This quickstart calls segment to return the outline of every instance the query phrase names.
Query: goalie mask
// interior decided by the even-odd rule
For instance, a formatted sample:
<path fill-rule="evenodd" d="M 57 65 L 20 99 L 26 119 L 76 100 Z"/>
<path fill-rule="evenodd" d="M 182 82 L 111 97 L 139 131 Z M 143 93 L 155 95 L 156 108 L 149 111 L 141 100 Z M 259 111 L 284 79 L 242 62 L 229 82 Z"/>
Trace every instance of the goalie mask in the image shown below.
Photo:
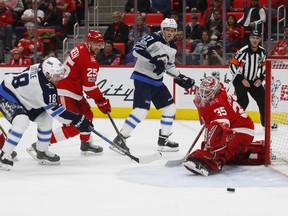
<path fill-rule="evenodd" d="M 199 89 L 199 93 L 202 100 L 205 104 L 209 102 L 213 99 L 215 95 L 219 94 L 220 92 L 221 87 L 219 82 L 217 78 L 213 76 L 209 76 L 205 78 L 204 78 L 201 83 Z"/>

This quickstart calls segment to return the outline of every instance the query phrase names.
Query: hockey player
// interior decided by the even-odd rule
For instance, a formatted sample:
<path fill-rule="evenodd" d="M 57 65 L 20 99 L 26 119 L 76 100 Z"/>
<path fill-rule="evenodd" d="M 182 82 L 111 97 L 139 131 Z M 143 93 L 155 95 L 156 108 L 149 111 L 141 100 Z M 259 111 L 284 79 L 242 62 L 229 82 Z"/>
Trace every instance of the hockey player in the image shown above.
<path fill-rule="evenodd" d="M 43 64 L 35 64 L 31 66 L 18 75 L 13 74 L 6 76 L 0 86 L 0 109 L 4 116 L 12 125 L 8 132 L 4 145 L 0 153 L 0 168 L 3 170 L 9 170 L 13 166 L 13 162 L 11 158 L 11 154 L 18 144 L 25 131 L 29 125 L 29 119 L 37 124 L 37 128 L 36 157 L 40 164 L 59 164 L 60 158 L 58 155 L 51 153 L 48 149 L 52 132 L 52 120 L 51 116 L 63 123 L 75 125 L 79 131 L 85 132 L 89 132 L 94 125 L 82 114 L 76 114 L 65 109 L 65 107 L 58 103 L 56 85 L 63 76 L 64 67 L 60 61 L 54 57 L 50 57 L 43 62 Z"/>
<path fill-rule="evenodd" d="M 152 101 L 156 109 L 162 109 L 161 128 L 159 131 L 158 147 L 158 151 L 178 151 L 178 143 L 169 140 L 168 138 L 170 135 L 176 108 L 171 94 L 166 86 L 163 82 L 163 75 L 166 71 L 173 76 L 176 77 L 175 82 L 186 89 L 191 88 L 194 84 L 194 80 L 181 74 L 175 67 L 175 56 L 177 49 L 172 39 L 176 33 L 177 29 L 177 24 L 174 19 L 165 18 L 161 24 L 161 31 L 147 34 L 137 42 L 133 48 L 133 54 L 137 59 L 132 76 L 131 77 L 134 81 L 134 88 L 135 86 L 133 105 L 133 110 L 129 115 L 124 124 L 121 130 L 121 135 L 116 137 L 114 140 L 114 144 L 109 147 L 116 151 L 129 151 L 129 149 L 126 145 L 126 140 L 130 135 L 133 130 L 141 121 L 145 119 Z"/>
<path fill-rule="evenodd" d="M 224 165 L 229 164 L 240 164 L 255 165 L 264 164 L 264 149 L 263 142 L 252 142 L 254 137 L 254 125 L 251 119 L 233 98 L 229 96 L 221 83 L 213 76 L 209 76 L 201 82 L 198 93 L 194 100 L 194 102 L 199 112 L 200 120 L 206 126 L 206 134 L 200 150 L 196 150 L 189 155 L 184 165 L 187 169 L 194 173 L 206 176 L 221 170 Z"/>
<path fill-rule="evenodd" d="M 93 118 L 93 113 L 89 104 L 85 98 L 84 93 L 94 100 L 100 110 L 105 114 L 111 111 L 110 100 L 105 98 L 96 83 L 99 70 L 99 65 L 96 59 L 96 56 L 104 45 L 104 40 L 100 31 L 94 30 L 89 30 L 86 36 L 86 41 L 75 46 L 73 50 L 68 55 L 64 63 L 65 72 L 64 78 L 59 82 L 57 86 L 60 103 L 68 109 L 68 110 L 85 115 L 91 122 Z M 70 124 L 65 124 L 61 127 L 53 131 L 51 139 L 51 144 L 73 137 L 79 134 L 79 132 L 75 126 Z M 89 152 L 98 153 L 103 152 L 103 147 L 93 144 L 92 138 L 90 132 L 80 132 L 80 137 L 81 143 L 80 150 L 85 154 Z"/>

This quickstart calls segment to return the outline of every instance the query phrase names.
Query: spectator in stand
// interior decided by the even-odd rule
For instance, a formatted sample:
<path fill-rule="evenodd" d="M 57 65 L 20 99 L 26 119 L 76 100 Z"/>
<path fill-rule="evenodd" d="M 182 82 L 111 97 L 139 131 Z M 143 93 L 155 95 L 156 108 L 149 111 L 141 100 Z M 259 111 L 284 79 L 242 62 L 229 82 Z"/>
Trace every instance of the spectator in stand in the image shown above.
<path fill-rule="evenodd" d="M 151 11 L 151 7 L 150 0 L 149 1 L 145 0 L 138 0 L 137 3 L 137 13 L 141 13 L 141 15 L 145 17 L 146 13 L 150 13 Z M 135 9 L 134 11 L 134 0 L 127 0 L 126 4 L 125 5 L 125 12 L 128 13 L 134 13 Z"/>
<path fill-rule="evenodd" d="M 199 13 L 203 14 L 207 8 L 207 1 L 205 0 L 186 0 L 186 13 L 201 12 Z M 182 0 L 178 0 L 179 3 L 178 3 L 176 7 L 175 7 L 174 5 L 173 10 L 175 10 L 179 13 L 180 12 L 182 12 L 183 2 Z M 173 4 L 175 5 L 175 3 Z"/>
<path fill-rule="evenodd" d="M 27 59 L 22 58 L 22 56 L 19 49 L 18 48 L 14 48 L 12 51 L 11 56 L 12 57 L 9 62 L 8 65 L 11 66 L 30 66 L 31 64 L 31 60 L 27 58 Z"/>
<path fill-rule="evenodd" d="M 133 49 L 128 53 L 127 53 L 123 61 L 123 64 L 126 65 L 135 65 L 136 61 L 136 59 L 133 54 Z"/>
<path fill-rule="evenodd" d="M 74 34 L 74 27 L 75 23 L 79 23 L 77 24 L 82 25 L 81 21 L 84 20 L 85 12 L 85 0 L 75 0 L 75 8 L 76 9 L 72 10 L 70 19 L 69 20 L 67 26 L 68 27 L 67 30 L 68 34 Z"/>
<path fill-rule="evenodd" d="M 12 14 L 12 12 L 7 8 L 6 7 L 4 0 L 0 0 L 0 53 L 0 63 L 4 61 L 4 51 L 7 52 L 11 50 L 12 48 L 12 38 L 13 30 L 12 26 L 14 21 Z"/>
<path fill-rule="evenodd" d="M 46 0 L 39 0 L 39 2 L 38 9 L 42 10 L 45 14 L 46 13 L 48 9 L 48 1 Z"/>
<path fill-rule="evenodd" d="M 197 45 L 193 52 L 192 53 L 192 64 L 195 65 L 202 65 L 203 63 L 203 59 L 207 56 L 204 56 L 208 53 L 208 49 L 216 44 L 216 41 L 211 40 L 210 32 L 207 30 L 203 30 L 201 34 L 201 42 L 197 44 Z"/>
<path fill-rule="evenodd" d="M 213 14 L 214 10 L 217 9 L 221 12 L 219 13 L 222 14 L 222 4 L 221 0 L 212 0 L 212 5 L 207 8 L 204 13 L 201 19 L 200 24 L 201 26 L 205 26 L 206 23 L 211 19 L 213 20 L 214 19 Z"/>
<path fill-rule="evenodd" d="M 189 41 L 191 44 L 191 51 L 193 52 L 198 43 L 201 42 L 201 33 L 203 29 L 202 28 L 197 20 L 198 20 L 198 17 L 196 13 L 192 13 L 191 16 L 191 22 L 187 23 L 186 28 L 186 37 Z"/>
<path fill-rule="evenodd" d="M 66 19 L 67 24 L 71 15 L 71 12 L 76 8 L 72 8 L 74 7 L 71 0 L 56 0 L 57 8 L 62 11 L 63 17 L 67 18 Z"/>
<path fill-rule="evenodd" d="M 25 37 L 21 39 L 20 40 L 17 46 L 19 48 L 21 55 L 22 53 L 23 58 L 27 58 L 31 59 L 32 63 L 34 64 L 37 62 L 33 62 L 34 52 L 34 26 L 28 26 L 27 28 L 27 32 L 24 33 Z M 36 53 L 38 61 L 39 62 L 41 58 L 41 56 L 43 52 L 43 44 L 40 38 L 38 36 L 37 39 L 37 53 Z"/>
<path fill-rule="evenodd" d="M 114 66 L 116 65 L 120 65 L 121 60 L 121 56 L 120 51 L 113 47 L 113 42 L 109 40 L 106 40 L 105 43 L 104 48 L 100 50 L 101 51 L 97 54 L 96 58 L 100 66 L 101 65 L 110 65 Z"/>
<path fill-rule="evenodd" d="M 222 21 L 222 12 L 217 8 L 216 7 L 213 11 L 213 19 L 211 19 L 206 23 L 204 27 L 205 29 L 210 31 L 212 41 L 213 40 L 219 40 L 221 35 L 222 35 L 223 28 Z"/>
<path fill-rule="evenodd" d="M 285 26 L 284 28 L 283 39 L 278 41 L 278 42 L 273 49 L 271 53 L 273 55 L 286 55 L 287 57 L 288 53 L 288 26 Z"/>
<path fill-rule="evenodd" d="M 23 33 L 27 31 L 27 27 L 30 26 L 34 26 L 34 14 L 35 8 L 37 11 L 37 23 L 38 27 L 42 26 L 42 24 L 44 17 L 45 16 L 43 11 L 38 9 L 37 9 L 39 1 L 40 0 L 37 0 L 37 4 L 36 5 L 35 0 L 33 0 L 31 4 L 29 4 L 30 9 L 26 9 L 21 17 L 22 22 L 23 20 L 24 27 L 22 26 L 17 26 L 15 29 L 16 40 L 15 43 L 17 45 L 20 39 L 23 38 Z"/>
<path fill-rule="evenodd" d="M 109 40 L 113 42 L 120 42 L 127 44 L 128 41 L 129 29 L 128 25 L 127 25 L 121 21 L 121 14 L 119 11 L 115 11 L 112 15 L 113 23 L 109 25 L 104 34 L 104 40 Z"/>
<path fill-rule="evenodd" d="M 233 4 L 234 0 L 226 0 L 226 11 L 231 11 L 231 9 L 233 6 Z"/>
<path fill-rule="evenodd" d="M 17 26 L 22 25 L 21 18 L 22 15 L 25 9 L 24 5 L 22 0 L 4 0 L 6 4 L 6 7 L 9 8 L 12 13 L 14 20 L 13 26 Z"/>
<path fill-rule="evenodd" d="M 235 16 L 233 15 L 229 15 L 226 20 L 226 52 L 229 53 L 234 52 L 242 46 L 241 38 L 239 38 L 240 33 L 241 29 L 237 26 L 237 21 Z"/>
<path fill-rule="evenodd" d="M 188 12 L 199 12 L 203 15 L 205 11 L 208 7 L 207 1 L 199 0 L 193 0 L 189 1 L 186 1 L 186 11 Z M 196 11 L 195 10 L 196 8 Z"/>
<path fill-rule="evenodd" d="M 49 0 L 47 6 L 47 11 L 45 12 L 45 16 L 43 21 L 44 25 L 43 23 L 44 28 L 51 28 L 56 30 L 54 31 L 61 33 L 61 34 L 65 34 L 65 31 L 62 24 L 62 12 L 59 8 L 58 10 L 55 0 Z"/>
<path fill-rule="evenodd" d="M 136 41 L 140 38 L 147 34 L 149 32 L 148 27 L 144 22 L 145 20 L 143 16 L 139 14 L 137 17 L 137 37 L 135 42 L 135 40 L 134 36 L 135 32 L 133 27 L 129 33 L 128 37 L 129 39 L 127 43 L 127 50 L 128 48 L 127 54 L 132 49 Z"/>
<path fill-rule="evenodd" d="M 183 31 L 181 27 L 179 27 L 176 34 L 174 38 L 174 42 L 177 48 L 177 52 L 175 58 L 175 64 L 177 65 L 181 65 L 183 61 L 183 58 L 186 58 L 186 62 L 187 64 L 189 54 L 191 53 L 191 45 L 188 39 L 186 39 L 185 47 L 185 51 L 184 52 L 183 45 Z"/>
<path fill-rule="evenodd" d="M 258 3 L 260 1 L 258 0 L 251 0 L 250 5 L 250 7 L 246 8 L 245 9 L 244 14 L 237 22 L 243 26 L 245 31 L 249 31 L 249 34 L 245 34 L 245 40 L 248 45 L 249 42 L 249 36 L 251 32 L 256 31 L 263 33 L 262 30 L 262 23 L 265 23 L 266 21 L 266 16 L 265 9 L 260 7 Z"/>
<path fill-rule="evenodd" d="M 219 65 L 224 66 L 222 65 L 227 65 L 227 64 L 224 60 L 222 56 L 223 54 L 223 48 L 221 43 L 220 42 L 216 42 L 216 44 L 212 46 L 209 47 L 206 51 L 206 56 L 204 53 L 204 58 L 203 65 Z"/>
<path fill-rule="evenodd" d="M 171 16 L 170 15 L 171 9 L 171 1 L 169 0 L 151 0 L 151 9 L 152 13 L 162 13 L 164 16 L 165 17 L 163 18 Z"/>
<path fill-rule="evenodd" d="M 175 20 L 178 26 L 178 27 L 182 27 L 182 20 L 181 20 L 179 15 L 178 12 L 173 10 L 172 12 L 171 10 L 171 13 L 170 18 Z"/>

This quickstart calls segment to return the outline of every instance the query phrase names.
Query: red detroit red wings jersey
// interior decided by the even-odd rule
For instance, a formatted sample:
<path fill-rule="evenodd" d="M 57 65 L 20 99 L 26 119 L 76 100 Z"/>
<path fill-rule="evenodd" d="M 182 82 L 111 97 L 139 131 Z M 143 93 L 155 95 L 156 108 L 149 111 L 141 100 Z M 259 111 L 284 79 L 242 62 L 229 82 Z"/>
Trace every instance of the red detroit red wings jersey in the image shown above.
<path fill-rule="evenodd" d="M 66 59 L 64 63 L 65 71 L 64 79 L 59 82 L 57 86 L 58 90 L 58 94 L 61 96 L 67 96 L 73 98 L 77 100 L 81 100 L 83 96 L 83 91 L 86 93 L 94 90 L 98 88 L 96 84 L 98 74 L 99 70 L 99 65 L 97 61 L 95 56 L 91 54 L 87 48 L 85 43 L 80 43 L 70 52 Z"/>
<path fill-rule="evenodd" d="M 220 93 L 213 98 L 209 103 L 203 106 L 199 103 L 200 95 L 193 100 L 198 110 L 200 118 L 204 122 L 206 127 L 210 125 L 212 121 L 225 122 L 228 120 L 230 124 L 230 128 L 234 131 L 248 134 L 252 135 L 254 129 L 254 125 L 251 119 L 244 111 L 240 106 L 233 98 L 233 97 L 227 94 L 225 89 L 221 89 Z"/>

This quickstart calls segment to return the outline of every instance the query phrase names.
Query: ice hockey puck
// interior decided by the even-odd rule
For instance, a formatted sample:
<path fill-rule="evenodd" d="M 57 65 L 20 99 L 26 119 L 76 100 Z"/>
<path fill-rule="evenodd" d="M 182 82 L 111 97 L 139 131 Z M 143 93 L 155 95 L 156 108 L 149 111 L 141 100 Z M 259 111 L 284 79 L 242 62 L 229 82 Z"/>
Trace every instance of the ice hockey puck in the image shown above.
<path fill-rule="evenodd" d="M 230 192 L 235 192 L 235 188 L 227 188 L 227 191 Z"/>

